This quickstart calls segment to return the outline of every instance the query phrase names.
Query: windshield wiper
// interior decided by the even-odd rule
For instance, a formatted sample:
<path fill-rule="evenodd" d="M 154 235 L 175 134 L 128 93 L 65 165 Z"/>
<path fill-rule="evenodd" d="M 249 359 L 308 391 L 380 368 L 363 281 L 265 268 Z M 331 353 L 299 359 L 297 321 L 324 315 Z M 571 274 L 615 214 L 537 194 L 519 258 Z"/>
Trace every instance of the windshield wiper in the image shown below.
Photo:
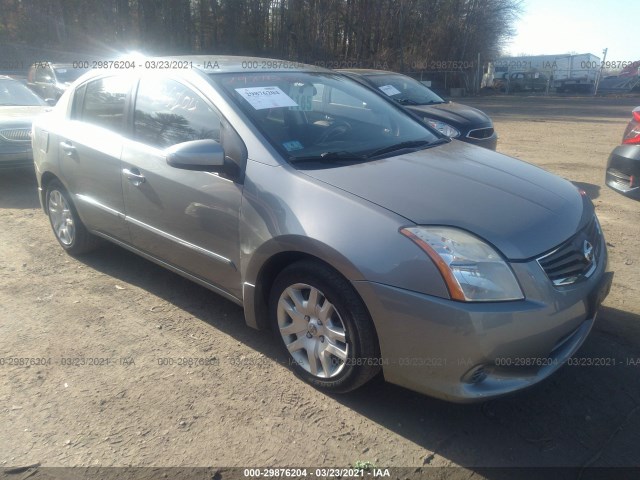
<path fill-rule="evenodd" d="M 422 102 L 406 98 L 402 99 L 397 99 L 397 102 L 403 105 L 422 106 L 439 104 L 446 103 L 444 102 L 430 100 Z"/>
<path fill-rule="evenodd" d="M 308 162 L 317 161 L 321 162 L 327 160 L 364 160 L 368 159 L 368 156 L 357 154 L 347 151 L 327 151 L 329 152 L 324 152 L 318 155 L 297 157 L 293 156 L 289 157 L 290 162 L 294 163 L 301 162 Z"/>
<path fill-rule="evenodd" d="M 400 98 L 395 100 L 397 101 L 397 102 L 403 105 L 419 105 L 419 103 L 414 100 L 407 98 Z"/>
<path fill-rule="evenodd" d="M 450 139 L 441 138 L 434 141 L 422 140 L 408 141 L 402 142 L 385 147 L 377 150 L 367 155 L 368 159 L 369 158 L 400 150 L 411 148 L 416 148 L 426 146 L 433 146 L 438 145 L 444 143 L 448 143 Z"/>

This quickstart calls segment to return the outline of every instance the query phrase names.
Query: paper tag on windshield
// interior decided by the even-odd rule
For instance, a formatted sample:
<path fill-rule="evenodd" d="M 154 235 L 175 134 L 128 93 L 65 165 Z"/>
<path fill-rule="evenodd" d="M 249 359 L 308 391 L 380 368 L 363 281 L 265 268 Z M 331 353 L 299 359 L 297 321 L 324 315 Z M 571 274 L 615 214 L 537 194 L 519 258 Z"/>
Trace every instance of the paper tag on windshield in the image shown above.
<path fill-rule="evenodd" d="M 396 95 L 401 93 L 400 91 L 396 89 L 393 85 L 383 85 L 385 86 L 380 86 L 379 89 L 388 96 L 391 96 Z"/>
<path fill-rule="evenodd" d="M 289 107 L 298 107 L 297 103 L 287 95 L 277 86 L 271 86 L 267 87 L 262 87 L 240 88 L 235 89 L 254 109 L 258 110 L 270 108 Z"/>

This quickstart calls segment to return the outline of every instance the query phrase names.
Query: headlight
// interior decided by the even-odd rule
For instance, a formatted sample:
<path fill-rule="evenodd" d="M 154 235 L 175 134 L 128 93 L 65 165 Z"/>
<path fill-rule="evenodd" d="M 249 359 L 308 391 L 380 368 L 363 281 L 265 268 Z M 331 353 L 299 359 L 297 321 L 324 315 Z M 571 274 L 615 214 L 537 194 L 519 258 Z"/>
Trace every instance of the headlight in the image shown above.
<path fill-rule="evenodd" d="M 444 122 L 430 118 L 424 117 L 423 120 L 427 123 L 433 128 L 437 130 L 441 133 L 449 137 L 454 138 L 458 137 L 461 133 L 459 131 L 450 125 Z"/>
<path fill-rule="evenodd" d="M 419 226 L 403 228 L 400 232 L 416 243 L 432 259 L 442 275 L 447 286 L 452 299 L 463 301 L 502 301 L 523 299 L 524 297 L 519 285 L 511 269 L 497 252 L 488 244 L 471 234 L 458 229 L 447 227 L 429 227 Z"/>

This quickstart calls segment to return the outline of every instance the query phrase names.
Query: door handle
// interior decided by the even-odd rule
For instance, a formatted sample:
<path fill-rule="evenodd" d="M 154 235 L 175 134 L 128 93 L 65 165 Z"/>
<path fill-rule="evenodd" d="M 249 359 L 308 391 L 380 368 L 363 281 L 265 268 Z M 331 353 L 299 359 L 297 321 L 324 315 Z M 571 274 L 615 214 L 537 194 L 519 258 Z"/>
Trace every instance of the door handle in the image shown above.
<path fill-rule="evenodd" d="M 63 141 L 59 143 L 60 147 L 63 150 L 67 156 L 71 157 L 75 155 L 76 151 L 76 149 L 70 142 L 66 141 Z"/>
<path fill-rule="evenodd" d="M 146 182 L 146 178 L 140 173 L 138 169 L 129 169 L 125 168 L 121 170 L 123 174 L 134 186 L 138 186 Z"/>

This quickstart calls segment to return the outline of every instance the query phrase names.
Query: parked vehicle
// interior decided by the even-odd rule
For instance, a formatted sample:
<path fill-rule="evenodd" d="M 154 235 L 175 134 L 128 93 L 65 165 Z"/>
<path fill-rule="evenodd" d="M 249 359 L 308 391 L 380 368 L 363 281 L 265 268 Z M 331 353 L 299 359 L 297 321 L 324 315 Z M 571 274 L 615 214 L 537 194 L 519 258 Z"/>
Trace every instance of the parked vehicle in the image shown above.
<path fill-rule="evenodd" d="M 408 76 L 392 72 L 379 70 L 353 69 L 339 71 L 385 94 L 405 107 L 431 126 L 447 136 L 492 150 L 496 149 L 498 137 L 490 118 L 480 110 L 465 105 L 444 100 L 422 83 Z"/>
<path fill-rule="evenodd" d="M 607 165 L 605 182 L 611 188 L 625 195 L 640 199 L 640 107 L 636 107 L 632 113 L 632 118 L 627 126 L 623 135 L 622 144 L 614 149 L 609 157 Z"/>
<path fill-rule="evenodd" d="M 548 77 L 543 74 L 536 72 L 515 72 L 511 73 L 505 73 L 501 75 L 501 77 L 494 79 L 494 89 L 505 93 L 528 92 L 543 92 L 547 90 L 549 83 Z"/>
<path fill-rule="evenodd" d="M 39 62 L 32 65 L 29 70 L 27 78 L 27 85 L 38 95 L 45 100 L 52 99 L 57 101 L 69 85 L 87 71 L 87 68 L 78 68 L 72 64 L 60 63 Z"/>
<path fill-rule="evenodd" d="M 47 104 L 38 97 L 22 83 L 7 76 L 0 76 L 0 168 L 10 168 L 26 166 L 33 166 L 33 160 L 31 144 L 31 131 L 32 121 L 35 116 L 46 110 Z"/>
<path fill-rule="evenodd" d="M 112 241 L 205 286 L 244 307 L 247 324 L 258 329 L 271 326 L 295 373 L 316 387 L 333 392 L 352 391 L 382 371 L 387 381 L 450 401 L 465 402 L 495 397 L 533 385 L 556 371 L 581 346 L 610 287 L 606 245 L 591 201 L 569 182 L 532 165 L 486 150 L 450 140 L 413 117 L 394 101 L 337 72 L 315 67 L 259 58 L 194 56 L 147 60 L 140 69 L 89 72 L 62 96 L 53 112 L 35 121 L 33 144 L 41 202 L 60 246 L 74 256 L 96 247 L 99 238 Z M 155 68 L 166 65 L 189 65 L 186 69 Z"/>
<path fill-rule="evenodd" d="M 640 92 L 640 60 L 628 64 L 619 74 L 608 76 L 602 79 L 598 85 L 598 93 L 615 93 L 622 94 L 634 92 Z"/>
<path fill-rule="evenodd" d="M 497 80 L 504 79 L 504 74 L 521 73 L 540 74 L 550 79 L 550 88 L 559 93 L 569 92 L 582 93 L 592 93 L 600 70 L 600 58 L 594 55 L 588 54 L 566 54 L 508 57 L 502 57 L 491 64 L 489 69 Z"/>

